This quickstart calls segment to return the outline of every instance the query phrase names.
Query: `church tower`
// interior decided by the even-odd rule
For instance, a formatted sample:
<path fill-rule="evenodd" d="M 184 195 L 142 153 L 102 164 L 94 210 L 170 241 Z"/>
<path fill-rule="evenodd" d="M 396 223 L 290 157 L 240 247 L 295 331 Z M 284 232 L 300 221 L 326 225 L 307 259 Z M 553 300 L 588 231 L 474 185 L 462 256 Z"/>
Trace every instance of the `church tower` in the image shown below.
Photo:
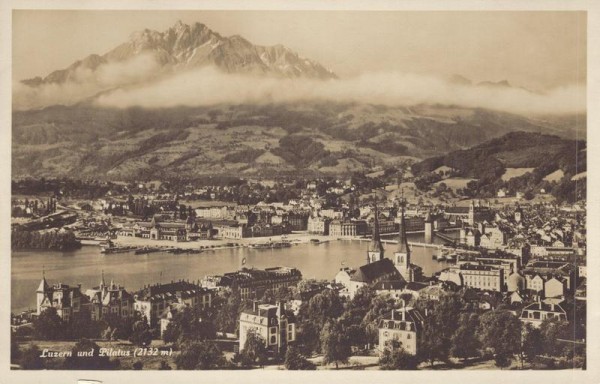
<path fill-rule="evenodd" d="M 104 272 L 102 269 L 101 275 L 101 279 L 99 287 L 101 291 L 106 287 L 106 283 L 104 273 Z"/>
<path fill-rule="evenodd" d="M 376 204 L 375 206 L 375 216 L 373 228 L 372 239 L 367 252 L 367 264 L 380 260 L 384 259 L 384 250 L 381 241 L 379 228 L 378 213 L 378 209 Z"/>
<path fill-rule="evenodd" d="M 475 206 L 473 201 L 472 200 L 469 206 L 468 218 L 468 222 L 469 226 L 474 226 L 475 220 Z"/>
<path fill-rule="evenodd" d="M 514 221 L 518 224 L 522 221 L 523 217 L 523 212 L 521 207 L 517 203 L 517 207 L 514 214 Z"/>
<path fill-rule="evenodd" d="M 45 271 L 43 271 L 43 276 L 39 286 L 36 292 L 37 316 L 41 314 L 41 305 L 44 300 L 49 292 L 50 288 L 45 278 Z"/>
<path fill-rule="evenodd" d="M 410 250 L 407 239 L 406 234 L 406 228 L 405 217 L 404 215 L 406 203 L 404 199 L 401 199 L 400 203 L 401 209 L 401 221 L 400 226 L 398 246 L 398 250 L 394 254 L 394 263 L 397 269 L 404 279 L 408 282 L 414 281 L 414 276 L 410 261 Z"/>
<path fill-rule="evenodd" d="M 433 242 L 433 234 L 434 236 L 433 229 L 433 220 L 429 211 L 426 215 L 424 222 L 425 222 L 425 233 L 424 237 L 425 243 L 432 244 Z"/>

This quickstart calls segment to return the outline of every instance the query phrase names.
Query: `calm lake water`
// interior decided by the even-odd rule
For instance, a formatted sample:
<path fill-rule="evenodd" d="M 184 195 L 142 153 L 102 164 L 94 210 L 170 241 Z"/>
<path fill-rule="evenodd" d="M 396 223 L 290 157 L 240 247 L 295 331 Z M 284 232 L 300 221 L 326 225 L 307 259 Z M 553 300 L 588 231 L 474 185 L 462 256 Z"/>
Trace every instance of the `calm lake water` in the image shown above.
<path fill-rule="evenodd" d="M 357 267 L 366 263 L 367 242 L 340 240 L 317 245 L 311 244 L 302 244 L 283 249 L 267 250 L 243 248 L 206 251 L 200 254 L 184 254 L 154 253 L 143 255 L 127 253 L 104 255 L 97 246 L 85 246 L 75 252 L 50 252 L 28 251 L 12 252 L 12 261 L 11 306 L 13 313 L 35 307 L 35 295 L 44 267 L 47 280 L 51 284 L 59 282 L 71 285 L 81 284 L 83 291 L 99 284 L 103 270 L 107 281 L 113 280 L 130 291 L 138 290 L 146 284 L 182 279 L 197 280 L 208 274 L 220 274 L 237 270 L 241 267 L 241 260 L 246 257 L 246 267 L 262 268 L 276 266 L 287 266 L 299 268 L 305 278 L 312 278 L 332 280 L 341 266 Z M 432 255 L 438 252 L 433 248 L 413 247 L 412 262 L 421 266 L 425 275 L 430 275 L 446 267 L 446 263 L 432 260 Z M 397 244 L 384 244 L 386 257 L 391 257 Z M 422 235 L 411 234 L 408 241 L 422 241 Z"/>

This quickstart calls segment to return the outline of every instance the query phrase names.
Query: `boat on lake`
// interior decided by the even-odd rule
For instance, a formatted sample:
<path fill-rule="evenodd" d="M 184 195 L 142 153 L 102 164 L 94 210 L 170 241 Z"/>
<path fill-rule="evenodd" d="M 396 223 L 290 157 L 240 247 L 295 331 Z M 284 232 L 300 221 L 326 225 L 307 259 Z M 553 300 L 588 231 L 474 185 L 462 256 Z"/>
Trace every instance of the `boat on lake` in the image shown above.
<path fill-rule="evenodd" d="M 112 241 L 108 240 L 110 241 L 100 243 L 100 252 L 104 254 L 124 253 L 129 252 L 136 251 L 138 247 L 130 246 L 119 246 L 115 245 Z"/>
<path fill-rule="evenodd" d="M 249 245 L 250 248 L 259 249 L 273 249 L 288 248 L 292 246 L 291 242 L 290 241 L 282 240 L 284 241 L 276 242 L 258 243 Z"/>
<path fill-rule="evenodd" d="M 159 252 L 163 251 L 163 249 L 154 247 L 145 247 L 137 249 L 136 249 L 134 253 L 137 255 L 140 254 L 146 254 Z"/>

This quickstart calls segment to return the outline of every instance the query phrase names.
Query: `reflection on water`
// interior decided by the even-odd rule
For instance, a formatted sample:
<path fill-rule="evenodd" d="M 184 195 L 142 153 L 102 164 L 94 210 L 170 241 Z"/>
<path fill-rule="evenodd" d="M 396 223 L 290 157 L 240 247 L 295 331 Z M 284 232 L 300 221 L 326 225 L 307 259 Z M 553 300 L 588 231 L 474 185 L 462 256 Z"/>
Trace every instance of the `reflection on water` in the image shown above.
<path fill-rule="evenodd" d="M 220 274 L 240 269 L 242 259 L 246 257 L 246 266 L 261 268 L 281 265 L 295 267 L 300 270 L 305 278 L 332 279 L 342 265 L 356 267 L 366 263 L 366 250 L 369 242 L 349 241 L 334 241 L 318 245 L 303 244 L 284 249 L 266 250 L 242 248 L 209 251 L 199 254 L 181 254 L 155 253 L 143 255 L 128 253 L 105 255 L 96 246 L 86 246 L 79 250 L 71 252 L 12 252 L 12 278 L 11 307 L 15 313 L 35 306 L 35 293 L 42 275 L 43 267 L 50 284 L 61 282 L 72 285 L 82 284 L 82 291 L 98 285 L 103 271 L 107 280 L 124 286 L 130 291 L 134 291 L 146 284 L 182 279 L 197 280 L 208 274 Z M 421 266 L 425 275 L 430 275 L 446 266 L 446 262 L 437 262 L 431 258 L 437 251 L 431 248 L 414 247 L 412 262 Z M 396 244 L 385 244 L 386 256 L 390 258 L 396 248 Z M 409 235 L 409 241 L 420 241 L 420 235 Z"/>

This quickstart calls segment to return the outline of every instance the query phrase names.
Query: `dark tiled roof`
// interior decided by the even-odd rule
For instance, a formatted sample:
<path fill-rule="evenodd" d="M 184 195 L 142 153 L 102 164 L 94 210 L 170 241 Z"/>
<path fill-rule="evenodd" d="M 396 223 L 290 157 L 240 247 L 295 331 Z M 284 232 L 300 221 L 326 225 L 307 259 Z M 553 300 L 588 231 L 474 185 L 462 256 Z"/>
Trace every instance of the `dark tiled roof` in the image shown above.
<path fill-rule="evenodd" d="M 469 207 L 448 207 L 445 209 L 445 213 L 450 214 L 468 214 L 469 212 Z"/>
<path fill-rule="evenodd" d="M 402 290 L 407 285 L 405 281 L 399 280 L 385 280 L 387 281 L 383 281 L 379 282 L 373 286 L 374 291 L 375 290 Z"/>
<path fill-rule="evenodd" d="M 409 330 L 418 331 L 421 327 L 424 320 L 424 316 L 416 309 L 410 309 L 395 310 L 394 317 L 393 321 L 391 313 L 387 315 L 379 321 L 379 328 L 398 329 L 405 330 Z M 403 321 L 403 312 L 405 313 Z"/>
<path fill-rule="evenodd" d="M 421 290 L 429 286 L 427 283 L 411 282 L 409 282 L 406 286 L 406 290 L 417 291 Z"/>
<path fill-rule="evenodd" d="M 558 304 L 554 304 L 554 305 L 541 302 L 535 302 L 525 307 L 524 310 L 534 310 L 557 313 L 566 313 L 566 312 L 562 307 L 562 306 Z"/>
<path fill-rule="evenodd" d="M 464 264 L 460 266 L 460 270 L 475 270 L 488 271 L 495 270 L 498 268 L 494 268 L 490 266 L 484 265 Z"/>
<path fill-rule="evenodd" d="M 148 300 L 161 295 L 174 298 L 178 294 L 189 297 L 194 295 L 207 293 L 209 290 L 196 284 L 185 281 L 178 281 L 172 283 L 151 285 L 137 292 L 136 295 L 139 299 Z"/>
<path fill-rule="evenodd" d="M 390 259 L 385 258 L 359 267 L 355 274 L 351 278 L 352 281 L 370 283 L 376 280 L 385 276 L 397 278 L 398 279 L 403 279 L 399 273 Z"/>

